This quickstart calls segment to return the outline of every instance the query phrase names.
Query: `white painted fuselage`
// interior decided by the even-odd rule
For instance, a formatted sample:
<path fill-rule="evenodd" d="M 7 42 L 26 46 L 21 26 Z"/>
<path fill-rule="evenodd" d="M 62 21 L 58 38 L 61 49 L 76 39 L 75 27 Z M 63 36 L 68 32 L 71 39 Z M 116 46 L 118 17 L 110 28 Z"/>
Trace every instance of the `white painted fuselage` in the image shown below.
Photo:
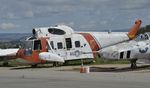
<path fill-rule="evenodd" d="M 137 59 L 143 61 L 147 61 L 149 60 L 150 62 L 150 40 L 149 35 L 150 33 L 145 33 L 144 35 L 140 37 L 138 36 L 136 39 L 122 43 L 120 43 L 116 45 L 111 46 L 101 49 L 99 52 L 102 57 L 106 59 L 111 59 L 115 60 L 118 59 L 116 60 L 125 59 L 129 59 L 129 60 L 133 59 Z"/>

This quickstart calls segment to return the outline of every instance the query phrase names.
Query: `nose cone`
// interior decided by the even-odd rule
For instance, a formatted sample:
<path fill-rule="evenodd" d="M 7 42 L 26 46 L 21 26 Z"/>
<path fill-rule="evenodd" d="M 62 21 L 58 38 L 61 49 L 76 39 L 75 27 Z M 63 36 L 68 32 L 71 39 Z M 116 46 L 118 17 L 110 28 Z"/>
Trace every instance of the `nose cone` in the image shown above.
<path fill-rule="evenodd" d="M 55 54 L 48 52 L 43 52 L 39 54 L 40 59 L 43 60 L 51 62 L 62 62 L 63 64 L 64 60 L 63 57 L 61 57 L 56 54 Z"/>

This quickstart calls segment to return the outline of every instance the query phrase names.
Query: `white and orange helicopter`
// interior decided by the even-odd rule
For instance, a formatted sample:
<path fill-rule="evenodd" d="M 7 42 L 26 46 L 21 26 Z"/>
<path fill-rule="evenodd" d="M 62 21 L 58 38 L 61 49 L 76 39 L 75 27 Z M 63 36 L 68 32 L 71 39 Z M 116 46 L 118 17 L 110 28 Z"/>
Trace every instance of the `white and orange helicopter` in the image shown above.
<path fill-rule="evenodd" d="M 25 41 L 24 42 L 20 49 L 18 50 L 17 54 L 17 58 L 21 61 L 25 63 L 31 64 L 34 66 L 36 66 L 38 64 L 49 62 L 60 62 L 62 63 L 69 60 L 85 59 L 89 59 L 93 58 L 93 61 L 96 56 L 98 51 L 103 48 L 108 46 L 116 44 L 129 40 L 133 39 L 136 35 L 137 32 L 140 27 L 141 23 L 141 20 L 137 20 L 134 25 L 127 34 L 127 32 L 76 32 L 71 28 L 67 26 L 63 25 L 57 25 L 53 27 L 34 28 L 32 31 L 33 32 L 33 36 L 29 38 Z"/>
<path fill-rule="evenodd" d="M 75 32 L 72 28 L 65 25 L 57 25 L 53 27 L 47 27 L 35 28 L 32 30 L 33 36 L 29 38 L 27 38 L 24 42 L 23 40 L 21 46 L 19 49 L 11 50 L 13 51 L 13 55 L 12 52 L 3 53 L 3 50 L 0 50 L 0 57 L 11 56 L 16 56 L 17 60 L 20 62 L 30 64 L 35 67 L 38 63 L 39 64 L 50 62 L 59 62 L 63 63 L 66 61 L 70 60 L 85 59 L 89 59 L 93 58 L 94 61 L 94 59 L 98 53 L 97 52 L 105 47 L 128 41 L 128 40 L 132 40 L 136 35 L 141 24 L 141 20 L 136 20 L 134 26 L 128 31 L 130 32 Z"/>

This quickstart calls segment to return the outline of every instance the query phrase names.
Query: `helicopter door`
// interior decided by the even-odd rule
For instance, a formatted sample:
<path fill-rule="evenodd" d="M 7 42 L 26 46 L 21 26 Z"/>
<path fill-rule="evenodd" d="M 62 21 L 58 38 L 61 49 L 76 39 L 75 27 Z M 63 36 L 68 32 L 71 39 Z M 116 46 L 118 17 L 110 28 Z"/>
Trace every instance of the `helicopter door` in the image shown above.
<path fill-rule="evenodd" d="M 64 41 L 64 37 L 60 36 L 62 37 L 54 37 L 50 39 L 50 44 L 55 53 L 62 57 L 66 57 L 66 51 Z"/>
<path fill-rule="evenodd" d="M 66 49 L 69 50 L 72 48 L 72 43 L 71 38 L 65 38 L 66 45 Z"/>

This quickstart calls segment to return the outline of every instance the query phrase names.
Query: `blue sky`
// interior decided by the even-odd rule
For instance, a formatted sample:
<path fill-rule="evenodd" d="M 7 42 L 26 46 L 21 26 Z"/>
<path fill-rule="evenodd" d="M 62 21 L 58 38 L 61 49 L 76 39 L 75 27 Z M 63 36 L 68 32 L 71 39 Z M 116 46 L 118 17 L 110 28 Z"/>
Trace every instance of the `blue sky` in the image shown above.
<path fill-rule="evenodd" d="M 70 26 L 76 31 L 100 31 L 115 30 L 128 31 L 129 29 L 133 24 L 136 19 L 141 19 L 143 22 L 142 26 L 144 26 L 148 24 L 150 24 L 150 0 L 0 0 L 0 33 L 31 33 L 31 30 L 35 27 L 52 26 L 58 24 L 64 24 Z"/>

